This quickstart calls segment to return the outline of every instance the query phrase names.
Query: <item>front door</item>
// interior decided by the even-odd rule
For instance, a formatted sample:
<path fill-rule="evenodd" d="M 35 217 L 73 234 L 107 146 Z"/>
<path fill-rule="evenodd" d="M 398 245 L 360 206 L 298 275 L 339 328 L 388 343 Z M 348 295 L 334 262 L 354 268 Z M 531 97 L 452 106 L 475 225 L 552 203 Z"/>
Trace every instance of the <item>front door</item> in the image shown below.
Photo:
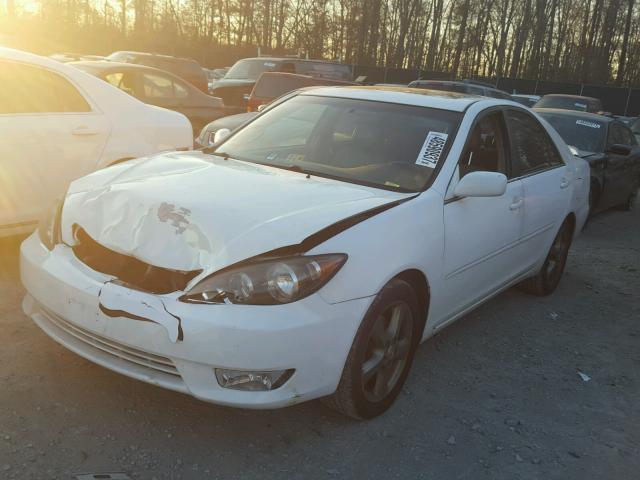
<path fill-rule="evenodd" d="M 497 197 L 468 198 L 456 198 L 451 193 L 459 180 L 472 171 L 487 171 L 504 173 L 509 179 L 511 171 L 506 129 L 502 110 L 493 110 L 479 117 L 468 138 L 466 147 L 450 185 L 444 206 L 445 247 L 443 272 L 447 310 L 440 318 L 444 321 L 473 305 L 508 282 L 522 271 L 523 256 L 519 243 L 522 234 L 524 196 L 523 183 L 519 180 L 509 180 L 505 194 Z"/>

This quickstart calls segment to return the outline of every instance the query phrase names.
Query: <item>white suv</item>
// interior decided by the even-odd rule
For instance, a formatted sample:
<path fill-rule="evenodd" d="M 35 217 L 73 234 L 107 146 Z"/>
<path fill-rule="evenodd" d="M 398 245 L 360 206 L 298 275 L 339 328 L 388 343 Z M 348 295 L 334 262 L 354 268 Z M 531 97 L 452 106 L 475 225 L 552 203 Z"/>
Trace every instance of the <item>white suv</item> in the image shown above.
<path fill-rule="evenodd" d="M 0 169 L 0 237 L 32 230 L 45 209 L 57 197 L 62 196 L 69 182 L 90 172 L 125 160 L 164 151 L 190 149 L 193 145 L 191 125 L 186 117 L 179 113 L 147 105 L 94 76 L 50 59 L 12 49 L 0 48 Z"/>

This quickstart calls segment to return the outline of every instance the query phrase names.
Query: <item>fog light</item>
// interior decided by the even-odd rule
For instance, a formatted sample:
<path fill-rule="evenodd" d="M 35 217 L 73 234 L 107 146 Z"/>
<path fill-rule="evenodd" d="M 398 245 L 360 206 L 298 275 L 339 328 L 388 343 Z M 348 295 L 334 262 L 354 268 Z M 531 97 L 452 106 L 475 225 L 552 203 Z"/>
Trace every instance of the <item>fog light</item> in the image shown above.
<path fill-rule="evenodd" d="M 276 389 L 283 385 L 294 373 L 295 369 L 268 371 L 241 371 L 215 368 L 215 372 L 219 385 L 225 388 L 248 391 L 267 391 Z"/>

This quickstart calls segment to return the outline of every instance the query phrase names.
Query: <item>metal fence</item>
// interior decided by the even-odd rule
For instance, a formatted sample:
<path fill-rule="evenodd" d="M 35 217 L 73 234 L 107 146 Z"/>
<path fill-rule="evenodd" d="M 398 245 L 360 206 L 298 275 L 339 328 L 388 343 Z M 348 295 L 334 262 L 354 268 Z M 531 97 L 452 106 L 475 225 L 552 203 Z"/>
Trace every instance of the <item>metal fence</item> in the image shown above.
<path fill-rule="evenodd" d="M 640 88 L 632 88 L 616 87 L 605 85 L 594 85 L 582 83 L 562 82 L 543 80 L 520 79 L 504 77 L 494 78 L 478 77 L 472 79 L 492 84 L 497 88 L 512 94 L 516 93 L 538 95 L 543 95 L 553 93 L 590 96 L 601 100 L 606 111 L 619 115 L 640 116 Z M 353 65 L 354 78 L 361 76 L 366 76 L 366 83 L 373 83 L 406 84 L 417 79 L 452 80 L 454 79 L 450 73 L 413 69 L 406 69 Z"/>

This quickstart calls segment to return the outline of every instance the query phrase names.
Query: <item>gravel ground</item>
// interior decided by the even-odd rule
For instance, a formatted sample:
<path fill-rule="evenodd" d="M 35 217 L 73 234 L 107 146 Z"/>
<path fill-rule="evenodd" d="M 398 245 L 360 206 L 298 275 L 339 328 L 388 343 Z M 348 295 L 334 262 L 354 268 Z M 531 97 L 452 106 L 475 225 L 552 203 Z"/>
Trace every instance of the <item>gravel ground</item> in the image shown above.
<path fill-rule="evenodd" d="M 502 479 L 636 479 L 640 470 L 640 292 L 640 209 L 631 213 L 610 211 L 595 218 L 573 247 L 565 276 L 555 295 L 545 298 L 530 297 L 512 288 L 422 345 L 402 395 L 391 410 L 378 419 L 357 424 L 313 402 L 277 411 L 246 411 L 220 407 L 132 380 L 87 362 L 50 340 L 21 311 L 22 288 L 18 276 L 18 240 L 0 242 L 0 335 L 3 340 L 0 368 L 0 479 L 69 479 L 82 472 L 126 472 L 131 478 L 150 479 L 268 478 L 309 479 L 353 478 Z M 589 375 L 590 381 L 582 381 L 579 372 Z"/>

